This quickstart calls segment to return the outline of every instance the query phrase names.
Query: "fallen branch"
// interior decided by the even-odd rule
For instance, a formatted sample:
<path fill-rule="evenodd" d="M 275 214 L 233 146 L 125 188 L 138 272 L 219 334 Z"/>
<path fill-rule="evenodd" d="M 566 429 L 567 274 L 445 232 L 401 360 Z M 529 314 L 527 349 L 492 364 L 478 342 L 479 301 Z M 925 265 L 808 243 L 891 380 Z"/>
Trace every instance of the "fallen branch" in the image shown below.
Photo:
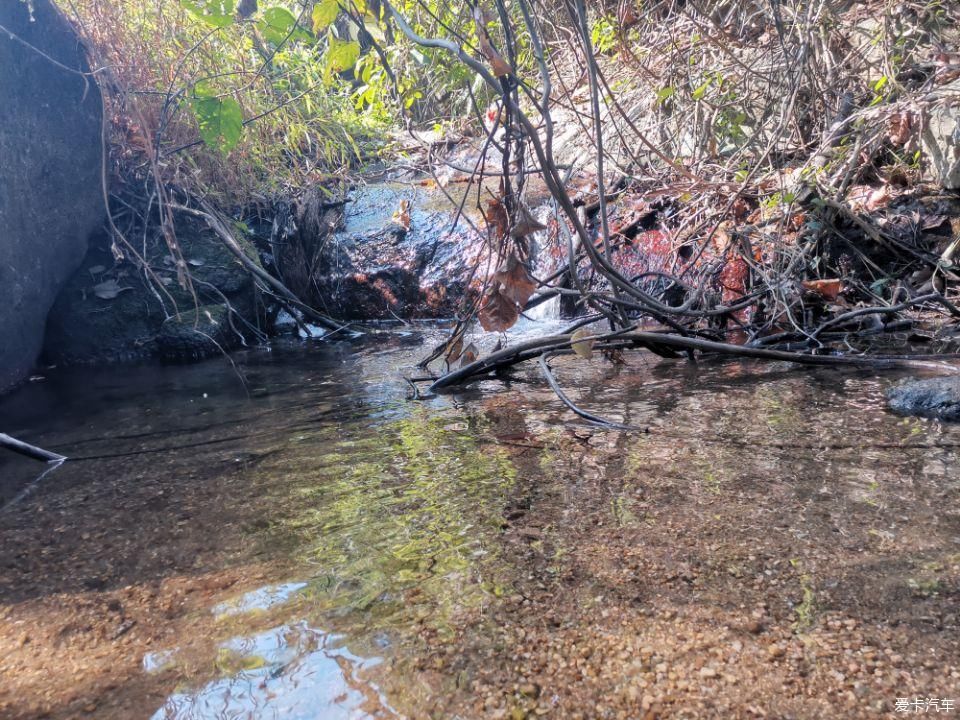
<path fill-rule="evenodd" d="M 821 355 L 790 351 L 768 349 L 713 341 L 697 337 L 678 335 L 662 332 L 628 330 L 577 339 L 576 343 L 593 340 L 597 349 L 646 349 L 654 351 L 670 348 L 726 356 L 788 362 L 807 365 L 830 366 L 847 366 L 881 368 L 906 367 L 953 373 L 960 373 L 960 367 L 926 357 Z M 574 341 L 571 334 L 550 336 L 505 348 L 440 377 L 428 388 L 428 392 L 435 392 L 466 383 L 551 352 L 570 349 Z M 960 359 L 960 355 L 937 355 L 937 360 Z"/>
<path fill-rule="evenodd" d="M 4 433 L 0 433 L 0 446 L 8 449 L 14 452 L 43 462 L 52 463 L 62 463 L 67 459 L 66 457 L 24 442 Z"/>
<path fill-rule="evenodd" d="M 548 366 L 547 361 L 557 353 L 542 354 L 537 360 L 542 373 L 553 391 L 566 406 L 577 415 L 591 423 L 606 428 L 611 429 L 648 432 L 647 429 L 625 424 L 614 422 L 593 414 L 580 408 L 565 394 Z"/>

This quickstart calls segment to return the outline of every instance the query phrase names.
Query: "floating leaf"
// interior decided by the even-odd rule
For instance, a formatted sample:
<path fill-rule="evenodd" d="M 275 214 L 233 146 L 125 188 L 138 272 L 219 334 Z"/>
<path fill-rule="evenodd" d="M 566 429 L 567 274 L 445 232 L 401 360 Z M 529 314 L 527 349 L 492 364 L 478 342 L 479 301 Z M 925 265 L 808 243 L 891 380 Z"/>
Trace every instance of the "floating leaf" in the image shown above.
<path fill-rule="evenodd" d="M 309 42 L 313 40 L 313 36 L 303 28 L 298 26 L 296 17 L 288 10 L 282 7 L 271 7 L 264 11 L 262 19 L 256 25 L 266 40 L 275 46 L 279 46 L 288 41 L 304 41 Z"/>
<path fill-rule="evenodd" d="M 233 98 L 222 98 L 203 96 L 194 99 L 191 104 L 198 122 L 201 137 L 205 144 L 225 154 L 234 148 L 239 141 L 243 130 L 243 119 L 241 105 Z"/>
<path fill-rule="evenodd" d="M 320 0 L 313 8 L 311 16 L 313 31 L 316 34 L 331 25 L 338 15 L 340 8 L 338 0 Z"/>
<path fill-rule="evenodd" d="M 214 27 L 226 27 L 234 22 L 234 11 L 235 5 L 234 0 L 180 0 L 180 4 L 194 18 Z"/>
<path fill-rule="evenodd" d="M 585 359 L 590 359 L 592 356 L 593 348 L 595 343 L 595 339 L 585 339 L 593 334 L 590 330 L 585 327 L 577 330 L 571 336 L 571 347 L 575 354 Z"/>
<path fill-rule="evenodd" d="M 354 41 L 344 41 L 330 37 L 329 44 L 326 57 L 328 70 L 335 72 L 341 72 L 349 69 L 354 66 L 360 55 L 361 49 L 358 43 Z"/>

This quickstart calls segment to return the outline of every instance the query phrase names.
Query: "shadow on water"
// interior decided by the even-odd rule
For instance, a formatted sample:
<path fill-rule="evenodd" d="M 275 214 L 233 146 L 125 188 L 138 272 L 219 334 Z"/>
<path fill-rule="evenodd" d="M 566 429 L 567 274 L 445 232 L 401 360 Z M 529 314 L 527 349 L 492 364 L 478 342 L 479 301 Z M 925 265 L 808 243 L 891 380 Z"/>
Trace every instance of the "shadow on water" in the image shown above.
<path fill-rule="evenodd" d="M 745 363 L 690 365 L 635 358 L 622 371 L 573 359 L 555 361 L 557 376 L 578 402 L 615 420 L 651 428 L 648 434 L 604 433 L 576 421 L 537 378 L 523 370 L 510 387 L 488 382 L 465 394 L 409 403 L 398 373 L 409 370 L 440 331 L 412 329 L 378 333 L 362 342 L 309 347 L 284 344 L 237 354 L 243 381 L 222 360 L 193 366 L 62 371 L 0 402 L 9 432 L 75 458 L 0 517 L 0 600 L 8 618 L 44 613 L 48 596 L 76 600 L 257 566 L 258 575 L 193 595 L 194 610 L 164 618 L 147 612 L 139 622 L 157 631 L 126 652 L 138 653 L 134 672 L 95 694 L 105 705 L 152 682 L 167 696 L 150 708 L 154 718 L 270 718 L 423 716 L 444 697 L 465 693 L 488 656 L 466 647 L 498 647 L 489 612 L 510 602 L 552 613 L 560 596 L 587 608 L 600 596 L 628 611 L 651 602 L 734 609 L 762 604 L 789 619 L 798 614 L 797 587 L 815 589 L 818 609 L 849 612 L 876 623 L 913 623 L 932 632 L 950 622 L 954 558 L 960 550 L 960 517 L 953 511 L 960 489 L 950 462 L 960 437 L 956 428 L 896 417 L 883 410 L 882 390 L 891 380 L 860 372 L 804 371 Z M 420 659 L 426 649 L 447 647 L 458 661 L 430 675 Z M 0 457 L 0 476 L 9 488 L 25 481 L 35 468 Z M 17 692 L 43 694 L 51 683 L 24 672 Z M 69 717 L 73 707 L 66 701 L 52 716 Z"/>

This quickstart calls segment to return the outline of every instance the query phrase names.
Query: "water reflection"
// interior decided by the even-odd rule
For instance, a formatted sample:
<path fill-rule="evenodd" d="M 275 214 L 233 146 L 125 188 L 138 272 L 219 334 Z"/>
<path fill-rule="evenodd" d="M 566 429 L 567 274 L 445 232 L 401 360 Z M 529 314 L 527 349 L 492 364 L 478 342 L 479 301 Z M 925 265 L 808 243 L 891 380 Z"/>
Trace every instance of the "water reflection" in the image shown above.
<path fill-rule="evenodd" d="M 380 662 L 379 658 L 360 658 L 342 646 L 342 638 L 325 633 L 301 622 L 283 625 L 253 636 L 234 638 L 219 647 L 215 665 L 224 676 L 205 685 L 198 690 L 179 692 L 171 696 L 164 705 L 151 716 L 152 720 L 239 720 L 243 718 L 262 720 L 347 720 L 393 716 L 379 695 L 359 677 Z"/>

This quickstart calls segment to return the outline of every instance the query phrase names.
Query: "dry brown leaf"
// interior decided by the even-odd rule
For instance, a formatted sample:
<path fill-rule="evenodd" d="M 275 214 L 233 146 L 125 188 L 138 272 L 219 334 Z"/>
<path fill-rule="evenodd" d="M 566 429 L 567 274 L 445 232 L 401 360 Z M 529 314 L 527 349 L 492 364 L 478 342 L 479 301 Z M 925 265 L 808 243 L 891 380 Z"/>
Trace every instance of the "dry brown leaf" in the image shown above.
<path fill-rule="evenodd" d="M 478 319 L 482 328 L 486 331 L 504 332 L 515 324 L 519 317 L 519 309 L 516 303 L 503 295 L 498 287 L 487 294 L 485 303 L 478 315 Z"/>
<path fill-rule="evenodd" d="M 874 211 L 886 207 L 892 198 L 892 194 L 889 186 L 884 186 L 873 191 L 868 197 L 864 206 L 867 211 Z"/>
<path fill-rule="evenodd" d="M 479 353 L 478 348 L 472 343 L 470 343 L 463 352 L 463 353 L 460 357 L 460 368 L 464 367 L 477 360 Z"/>
<path fill-rule="evenodd" d="M 459 335 L 447 345 L 445 358 L 449 368 L 461 357 L 463 350 L 463 342 L 462 335 Z"/>
<path fill-rule="evenodd" d="M 520 205 L 517 214 L 516 220 L 510 235 L 516 239 L 521 239 L 532 233 L 544 230 L 548 227 L 539 222 L 525 205 Z"/>
<path fill-rule="evenodd" d="M 475 21 L 477 25 L 477 33 L 481 51 L 487 60 L 495 76 L 500 77 L 513 74 L 513 69 L 492 44 L 489 37 L 487 27 L 489 19 L 484 8 L 478 5 L 475 9 L 474 14 Z"/>
<path fill-rule="evenodd" d="M 718 226 L 715 233 L 713 235 L 712 242 L 717 253 L 723 253 L 729 245 L 731 241 L 730 229 L 732 228 L 732 223 L 729 221 L 723 221 Z"/>
<path fill-rule="evenodd" d="M 842 280 L 838 279 L 828 279 L 824 280 L 806 281 L 801 284 L 805 290 L 818 295 L 831 302 L 836 300 L 842 289 Z"/>
<path fill-rule="evenodd" d="M 617 10 L 617 18 L 621 30 L 625 32 L 637 24 L 639 20 L 634 4 L 634 0 L 621 0 Z"/>
<path fill-rule="evenodd" d="M 530 275 L 526 268 L 515 255 L 511 254 L 504 261 L 493 278 L 494 287 L 498 287 L 501 293 L 522 308 L 536 289 L 537 283 Z"/>
<path fill-rule="evenodd" d="M 494 239 L 501 240 L 507 236 L 509 225 L 509 220 L 503 203 L 498 199 L 495 198 L 488 201 L 487 206 L 487 211 L 483 214 L 487 224 L 493 231 Z"/>
<path fill-rule="evenodd" d="M 909 112 L 903 111 L 895 114 L 890 118 L 888 128 L 888 139 L 895 145 L 901 146 L 906 144 L 910 140 L 912 132 L 912 118 Z"/>
<path fill-rule="evenodd" d="M 409 230 L 411 225 L 410 204 L 409 200 L 404 199 L 400 201 L 400 205 L 397 211 L 395 211 L 392 217 L 392 221 L 407 230 Z"/>

